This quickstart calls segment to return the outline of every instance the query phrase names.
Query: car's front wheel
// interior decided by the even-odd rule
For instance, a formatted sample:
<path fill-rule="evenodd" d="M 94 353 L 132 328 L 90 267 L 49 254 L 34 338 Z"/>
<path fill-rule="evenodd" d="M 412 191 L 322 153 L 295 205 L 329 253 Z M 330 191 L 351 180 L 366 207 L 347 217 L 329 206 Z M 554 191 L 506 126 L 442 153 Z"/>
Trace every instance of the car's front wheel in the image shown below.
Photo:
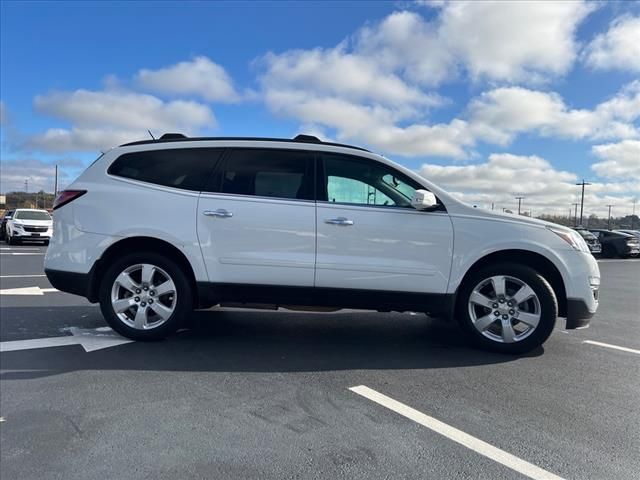
<path fill-rule="evenodd" d="M 545 278 L 531 268 L 520 265 L 502 264 L 483 268 L 466 279 L 459 293 L 456 308 L 456 316 L 463 330 L 468 333 L 472 340 L 479 346 L 504 353 L 525 353 L 541 345 L 552 333 L 558 313 L 557 299 L 552 288 Z"/>
<path fill-rule="evenodd" d="M 192 291 L 188 278 L 177 263 L 157 253 L 132 253 L 113 263 L 105 272 L 100 285 L 99 296 L 101 310 L 108 324 L 116 331 L 122 335 L 135 340 L 154 340 L 161 339 L 174 332 L 183 324 L 193 308 Z"/>

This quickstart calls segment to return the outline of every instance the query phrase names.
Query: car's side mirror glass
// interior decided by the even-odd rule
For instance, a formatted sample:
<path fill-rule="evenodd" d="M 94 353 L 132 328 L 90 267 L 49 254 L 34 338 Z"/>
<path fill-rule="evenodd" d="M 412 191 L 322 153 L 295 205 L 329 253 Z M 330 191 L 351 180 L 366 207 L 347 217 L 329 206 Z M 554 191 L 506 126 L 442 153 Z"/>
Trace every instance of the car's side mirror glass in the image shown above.
<path fill-rule="evenodd" d="M 425 210 L 437 206 L 437 200 L 435 196 L 432 192 L 423 189 L 419 189 L 414 192 L 413 197 L 411 201 L 411 206 L 417 210 Z"/>

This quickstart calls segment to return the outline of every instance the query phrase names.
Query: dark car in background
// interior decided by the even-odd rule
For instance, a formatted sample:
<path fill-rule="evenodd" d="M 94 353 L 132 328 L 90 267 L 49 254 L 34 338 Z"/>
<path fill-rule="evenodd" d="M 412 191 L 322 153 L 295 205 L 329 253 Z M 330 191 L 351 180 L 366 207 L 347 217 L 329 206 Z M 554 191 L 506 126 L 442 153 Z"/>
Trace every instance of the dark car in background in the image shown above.
<path fill-rule="evenodd" d="M 608 257 L 621 257 L 623 258 L 640 256 L 640 240 L 632 235 L 620 232 L 601 229 L 589 229 L 593 234 L 597 236 L 602 246 L 602 255 Z"/>
<path fill-rule="evenodd" d="M 631 235 L 639 239 L 640 241 L 640 230 L 624 229 L 618 229 L 613 231 L 620 232 Z"/>
<path fill-rule="evenodd" d="M 14 211 L 15 210 L 10 210 L 6 211 L 0 223 L 0 240 L 5 240 L 6 238 L 6 228 L 7 220 L 11 219 L 13 215 Z"/>
<path fill-rule="evenodd" d="M 597 236 L 592 233 L 588 230 L 581 228 L 574 228 L 583 238 L 587 244 L 591 253 L 594 255 L 600 254 L 602 252 L 602 248 Z"/>

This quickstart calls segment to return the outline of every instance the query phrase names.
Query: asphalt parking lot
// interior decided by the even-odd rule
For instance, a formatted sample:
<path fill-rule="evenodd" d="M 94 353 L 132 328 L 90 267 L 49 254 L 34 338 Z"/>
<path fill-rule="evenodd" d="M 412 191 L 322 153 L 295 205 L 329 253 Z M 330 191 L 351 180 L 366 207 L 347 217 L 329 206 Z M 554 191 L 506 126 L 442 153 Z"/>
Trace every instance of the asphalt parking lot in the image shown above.
<path fill-rule="evenodd" d="M 106 329 L 98 308 L 85 300 L 53 290 L 43 273 L 44 247 L 33 245 L 11 246 L 1 243 L 0 260 L 0 479 L 8 479 L 345 478 L 510 478 L 638 479 L 640 464 L 640 260 L 601 260 L 602 284 L 600 309 L 587 330 L 565 332 L 561 320 L 544 348 L 523 357 L 502 356 L 469 348 L 453 327 L 422 315 L 351 312 L 312 314 L 290 312 L 213 310 L 194 313 L 192 325 L 162 343 L 130 343 Z"/>

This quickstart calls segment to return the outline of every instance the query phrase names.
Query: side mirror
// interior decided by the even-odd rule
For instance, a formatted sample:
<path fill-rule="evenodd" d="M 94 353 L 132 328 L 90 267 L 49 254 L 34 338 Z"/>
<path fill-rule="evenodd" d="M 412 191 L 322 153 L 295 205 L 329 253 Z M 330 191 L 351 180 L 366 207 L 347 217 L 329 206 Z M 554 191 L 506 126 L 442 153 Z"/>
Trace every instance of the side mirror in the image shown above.
<path fill-rule="evenodd" d="M 435 196 L 432 192 L 418 188 L 415 192 L 411 202 L 412 207 L 418 210 L 425 210 L 437 206 L 437 200 Z"/>

